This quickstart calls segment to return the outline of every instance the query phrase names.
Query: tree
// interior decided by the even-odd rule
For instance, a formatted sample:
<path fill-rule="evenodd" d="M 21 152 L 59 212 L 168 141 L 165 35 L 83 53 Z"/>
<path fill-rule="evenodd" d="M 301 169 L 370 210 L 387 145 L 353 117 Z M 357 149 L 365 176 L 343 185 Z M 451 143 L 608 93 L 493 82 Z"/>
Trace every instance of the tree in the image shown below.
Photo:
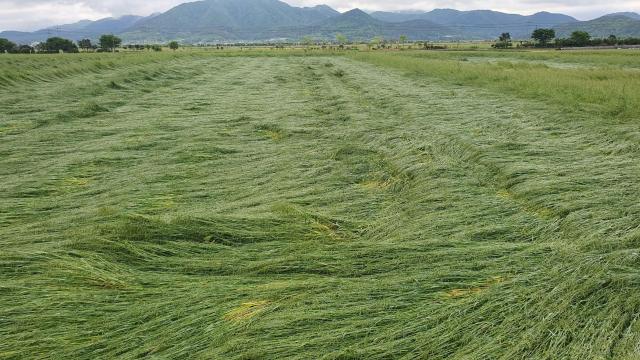
<path fill-rule="evenodd" d="M 574 46 L 587 46 L 591 38 L 590 34 L 584 31 L 575 31 L 571 34 L 570 39 Z"/>
<path fill-rule="evenodd" d="M 93 48 L 93 46 L 90 39 L 83 39 L 79 41 L 78 42 L 78 47 L 86 51 Z"/>
<path fill-rule="evenodd" d="M 371 41 L 371 45 L 378 47 L 382 45 L 384 41 L 384 39 L 380 36 L 375 36 Z"/>
<path fill-rule="evenodd" d="M 399 40 L 400 44 L 404 45 L 407 42 L 408 38 L 406 35 L 401 35 L 399 38 Z"/>
<path fill-rule="evenodd" d="M 493 45 L 493 47 L 498 48 L 506 49 L 512 46 L 510 33 L 506 32 L 500 35 L 497 43 Z"/>
<path fill-rule="evenodd" d="M 542 46 L 546 46 L 549 42 L 550 41 L 554 39 L 556 35 L 554 29 L 550 29 L 540 28 L 542 29 L 537 29 L 532 33 L 531 38 L 538 41 Z"/>
<path fill-rule="evenodd" d="M 336 35 L 336 40 L 340 46 L 342 48 L 348 41 L 348 40 L 346 36 L 340 33 L 339 33 L 337 34 Z"/>
<path fill-rule="evenodd" d="M 43 51 L 53 53 L 57 52 L 76 53 L 79 51 L 77 45 L 70 40 L 58 37 L 53 37 L 46 40 L 46 42 L 40 44 L 39 48 Z"/>
<path fill-rule="evenodd" d="M 15 50 L 16 46 L 16 44 L 4 38 L 0 38 L 0 53 L 11 52 Z"/>
<path fill-rule="evenodd" d="M 34 48 L 29 45 L 21 45 L 14 50 L 18 53 L 25 54 L 29 54 L 34 52 L 35 50 Z"/>
<path fill-rule="evenodd" d="M 121 39 L 116 36 L 108 34 L 109 35 L 102 35 L 99 40 L 99 47 L 104 50 L 107 51 L 115 52 L 115 49 L 119 47 L 121 45 L 122 41 Z"/>
<path fill-rule="evenodd" d="M 170 49 L 175 51 L 176 50 L 179 48 L 179 43 L 176 41 L 171 41 L 168 45 L 168 46 Z"/>
<path fill-rule="evenodd" d="M 506 33 L 502 33 L 499 37 L 499 41 L 504 42 L 510 42 L 511 40 L 511 36 L 509 32 L 504 32 Z"/>
<path fill-rule="evenodd" d="M 302 42 L 305 46 L 309 47 L 310 46 L 314 43 L 314 38 L 308 35 L 302 38 Z"/>

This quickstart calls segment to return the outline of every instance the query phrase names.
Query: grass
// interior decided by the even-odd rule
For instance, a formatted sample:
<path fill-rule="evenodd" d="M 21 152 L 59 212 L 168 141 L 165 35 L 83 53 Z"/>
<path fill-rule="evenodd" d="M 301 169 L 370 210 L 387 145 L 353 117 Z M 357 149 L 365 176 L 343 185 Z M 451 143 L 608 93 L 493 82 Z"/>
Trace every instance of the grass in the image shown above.
<path fill-rule="evenodd" d="M 329 358 L 529 358 L 552 359 L 595 358 L 638 358 L 640 335 L 639 254 L 640 238 L 639 175 L 636 76 L 624 53 L 594 53 L 544 61 L 537 53 L 486 52 L 479 56 L 504 59 L 513 65 L 458 60 L 476 53 L 370 52 L 342 56 L 264 52 L 253 53 L 192 51 L 154 54 L 104 54 L 37 56 L 0 56 L 0 74 L 21 73 L 0 89 L 0 279 L 0 358 Z M 520 62 L 551 61 L 595 68 L 588 73 Z M 616 112 L 620 100 L 631 104 L 626 111 Z M 607 82 L 591 78 L 607 72 Z M 613 100 L 596 96 L 607 91 Z"/>
<path fill-rule="evenodd" d="M 437 77 L 456 84 L 477 86 L 505 93 L 555 104 L 560 109 L 566 111 L 581 111 L 598 113 L 597 121 L 603 118 L 614 122 L 629 121 L 634 122 L 640 115 L 640 70 L 636 51 L 621 50 L 610 53 L 594 52 L 583 53 L 517 52 L 424 52 L 402 53 L 357 53 L 353 57 L 358 60 L 395 68 L 415 74 Z M 468 59 L 480 59 L 492 56 L 494 61 L 477 62 Z"/>

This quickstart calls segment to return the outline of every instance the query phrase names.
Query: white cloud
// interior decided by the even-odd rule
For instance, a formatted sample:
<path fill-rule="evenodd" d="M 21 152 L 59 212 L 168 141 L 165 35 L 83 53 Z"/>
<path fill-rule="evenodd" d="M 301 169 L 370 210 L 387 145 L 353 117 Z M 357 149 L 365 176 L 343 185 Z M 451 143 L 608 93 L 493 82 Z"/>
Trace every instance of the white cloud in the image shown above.
<path fill-rule="evenodd" d="M 13 2 L 0 1 L 0 8 L 3 10 L 0 13 L 0 29 L 28 30 L 56 24 L 62 24 L 79 20 L 80 19 L 94 19 L 110 15 L 107 12 L 101 13 L 92 8 L 81 3 L 59 2 L 42 2 L 30 1 L 17 3 Z"/>
<path fill-rule="evenodd" d="M 30 31 L 50 26 L 71 23 L 84 19 L 95 20 L 107 17 L 131 14 L 146 15 L 159 11 L 165 11 L 178 4 L 189 0 L 56 0 L 0 0 L 0 30 L 19 30 Z"/>
<path fill-rule="evenodd" d="M 640 0 L 612 0 L 605 3 L 591 0 L 490 0 L 486 1 L 478 0 L 396 0 L 392 2 L 388 0 L 284 0 L 292 5 L 301 6 L 311 6 L 319 4 L 326 4 L 342 11 L 358 8 L 370 10 L 430 10 L 436 8 L 452 8 L 461 10 L 488 9 L 514 13 L 529 14 L 540 11 L 547 11 L 565 13 L 583 19 L 589 19 L 608 13 L 620 11 L 640 11 Z M 97 19 L 110 16 L 118 16 L 128 14 L 146 15 L 160 11 L 165 11 L 178 4 L 190 0 L 0 0 L 0 30 L 33 30 L 48 26 L 73 22 L 84 19 Z"/>

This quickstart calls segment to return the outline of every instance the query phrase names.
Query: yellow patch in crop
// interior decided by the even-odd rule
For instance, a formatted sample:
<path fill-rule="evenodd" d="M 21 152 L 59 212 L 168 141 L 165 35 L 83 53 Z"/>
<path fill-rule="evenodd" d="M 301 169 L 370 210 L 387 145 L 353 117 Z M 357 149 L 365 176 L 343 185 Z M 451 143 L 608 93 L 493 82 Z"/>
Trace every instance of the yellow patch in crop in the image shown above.
<path fill-rule="evenodd" d="M 539 207 L 531 205 L 525 205 L 522 205 L 524 211 L 537 217 L 539 217 L 545 219 L 552 218 L 554 214 L 553 211 L 547 208 L 543 207 Z"/>
<path fill-rule="evenodd" d="M 460 298 L 475 295 L 489 289 L 491 286 L 502 283 L 507 280 L 502 276 L 495 276 L 490 278 L 485 281 L 479 286 L 470 288 L 466 288 L 462 289 L 460 288 L 454 289 L 447 291 L 445 295 L 449 298 Z"/>
<path fill-rule="evenodd" d="M 366 189 L 371 190 L 382 190 L 387 189 L 391 186 L 392 182 L 391 180 L 382 181 L 376 180 L 371 180 L 363 182 L 359 184 Z"/>
<path fill-rule="evenodd" d="M 505 189 L 497 191 L 497 196 L 504 199 L 516 202 L 524 212 L 531 214 L 537 217 L 543 218 L 545 219 L 552 218 L 554 215 L 553 211 L 549 208 L 536 206 L 528 203 L 520 199 L 516 199 L 515 193 Z"/>
<path fill-rule="evenodd" d="M 107 207 L 109 206 L 105 207 L 102 207 L 98 208 L 97 213 L 100 216 L 112 216 L 116 214 L 117 214 L 117 209 L 112 207 Z"/>
<path fill-rule="evenodd" d="M 317 235 L 323 238 L 329 237 L 336 240 L 342 240 L 343 237 L 340 233 L 340 227 L 338 223 L 327 218 L 309 213 L 291 204 L 277 204 L 272 207 L 274 212 L 281 214 L 287 217 L 292 217 L 306 224 L 309 224 L 311 234 Z"/>
<path fill-rule="evenodd" d="M 536 215 L 542 218 L 552 218 L 554 215 L 553 211 L 547 208 L 542 207 L 534 210 L 533 210 Z"/>
<path fill-rule="evenodd" d="M 171 208 L 175 207 L 175 202 L 172 200 L 165 200 L 167 201 L 163 201 L 159 202 L 159 206 L 163 207 L 164 208 Z"/>
<path fill-rule="evenodd" d="M 281 132 L 275 131 L 267 130 L 269 131 L 265 131 L 266 135 L 270 138 L 275 141 L 282 139 L 283 136 Z"/>
<path fill-rule="evenodd" d="M 17 125 L 13 124 L 11 125 L 6 125 L 2 127 L 0 127 L 0 133 L 9 132 L 13 130 L 17 129 Z"/>
<path fill-rule="evenodd" d="M 75 186 L 84 187 L 88 185 L 89 185 L 90 180 L 86 178 L 82 178 L 72 177 L 73 178 L 68 178 L 64 180 L 65 185 L 70 186 Z"/>
<path fill-rule="evenodd" d="M 477 288 L 459 289 L 454 289 L 447 292 L 447 296 L 451 298 L 457 298 L 475 294 L 482 292 L 485 288 L 475 287 Z"/>
<path fill-rule="evenodd" d="M 338 240 L 342 239 L 338 232 L 338 227 L 334 224 L 330 223 L 326 223 L 316 220 L 311 225 L 314 233 L 321 235 L 327 235 L 333 239 Z"/>
<path fill-rule="evenodd" d="M 514 196 L 512 192 L 502 189 L 504 190 L 500 190 L 497 192 L 497 196 L 504 199 L 513 199 Z"/>
<path fill-rule="evenodd" d="M 160 196 L 152 198 L 149 199 L 149 204 L 151 209 L 159 210 L 162 209 L 170 209 L 175 207 L 176 206 L 176 202 L 174 200 L 175 198 L 173 194 L 169 194 L 169 195 Z"/>
<path fill-rule="evenodd" d="M 228 312 L 224 315 L 224 319 L 231 322 L 238 322 L 247 320 L 252 318 L 256 316 L 262 312 L 269 305 L 269 301 L 252 301 L 250 302 L 246 302 L 242 304 L 238 307 Z"/>

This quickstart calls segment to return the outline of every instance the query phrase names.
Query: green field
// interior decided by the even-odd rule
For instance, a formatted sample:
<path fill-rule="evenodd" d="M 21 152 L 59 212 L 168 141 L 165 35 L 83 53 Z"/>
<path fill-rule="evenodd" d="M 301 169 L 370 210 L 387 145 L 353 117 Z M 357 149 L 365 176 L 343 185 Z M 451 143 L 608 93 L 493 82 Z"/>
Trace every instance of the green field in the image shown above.
<path fill-rule="evenodd" d="M 185 50 L 177 52 L 24 56 L 0 55 L 0 358 L 104 359 L 125 358 L 282 359 L 640 359 L 640 53 L 632 51 L 588 52 L 506 52 L 484 51 L 421 52 L 207 51 Z"/>

